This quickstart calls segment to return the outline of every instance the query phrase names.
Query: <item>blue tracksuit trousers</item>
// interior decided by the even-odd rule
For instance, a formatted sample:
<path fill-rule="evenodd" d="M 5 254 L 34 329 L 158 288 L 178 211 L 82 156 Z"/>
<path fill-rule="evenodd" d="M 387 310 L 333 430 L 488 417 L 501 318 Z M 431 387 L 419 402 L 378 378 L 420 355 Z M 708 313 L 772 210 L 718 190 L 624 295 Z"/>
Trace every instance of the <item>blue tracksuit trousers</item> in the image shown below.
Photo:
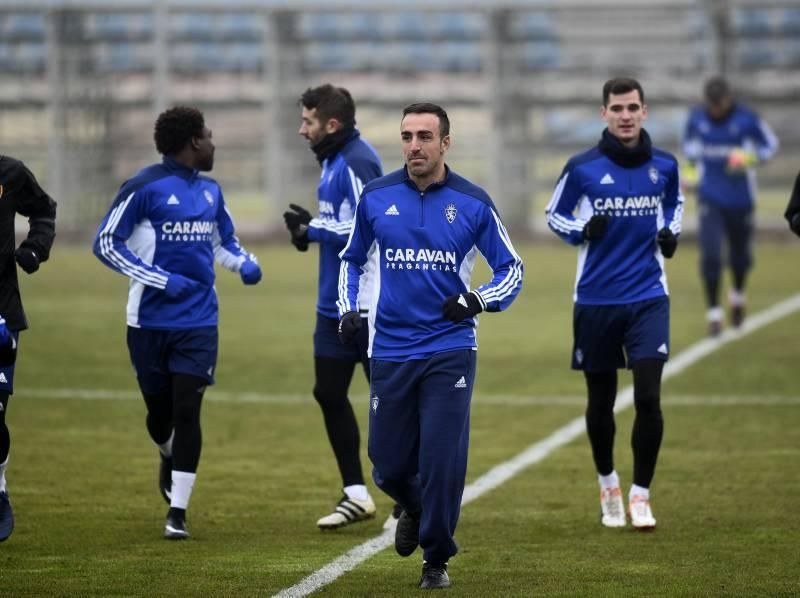
<path fill-rule="evenodd" d="M 411 513 L 420 513 L 420 545 L 424 552 L 424 559 L 430 562 L 445 562 L 459 550 L 453 538 L 459 516 L 467 466 L 470 405 L 476 366 L 476 350 L 466 349 L 440 353 L 426 359 L 397 362 L 373 359 L 371 363 L 371 383 L 368 452 L 374 466 L 373 478 L 377 486 Z"/>

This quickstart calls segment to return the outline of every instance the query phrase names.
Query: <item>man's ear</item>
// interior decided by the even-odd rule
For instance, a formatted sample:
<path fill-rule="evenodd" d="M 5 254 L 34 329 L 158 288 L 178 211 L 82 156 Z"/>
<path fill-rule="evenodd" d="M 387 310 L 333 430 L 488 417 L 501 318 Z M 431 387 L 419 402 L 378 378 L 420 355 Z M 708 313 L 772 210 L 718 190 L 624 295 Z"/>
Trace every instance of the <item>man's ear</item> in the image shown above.
<path fill-rule="evenodd" d="M 327 134 L 331 134 L 342 128 L 342 123 L 335 118 L 329 118 L 325 125 L 325 130 Z"/>
<path fill-rule="evenodd" d="M 449 134 L 442 139 L 441 143 L 441 147 L 442 153 L 446 152 L 449 148 L 451 143 L 451 138 Z"/>

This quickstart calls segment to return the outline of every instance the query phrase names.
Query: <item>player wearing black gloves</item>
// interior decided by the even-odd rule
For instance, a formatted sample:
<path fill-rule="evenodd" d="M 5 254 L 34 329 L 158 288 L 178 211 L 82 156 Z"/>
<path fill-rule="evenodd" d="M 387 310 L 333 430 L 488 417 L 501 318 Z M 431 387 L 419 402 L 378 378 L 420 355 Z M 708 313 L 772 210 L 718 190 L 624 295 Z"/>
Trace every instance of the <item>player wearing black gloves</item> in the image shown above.
<path fill-rule="evenodd" d="M 367 326 L 361 326 L 361 319 L 367 316 L 371 283 L 365 284 L 359 300 L 360 306 L 341 332 L 347 343 L 340 343 L 338 336 L 337 284 L 340 266 L 339 253 L 344 247 L 352 227 L 353 216 L 364 185 L 382 174 L 380 161 L 376 153 L 355 128 L 355 106 L 348 90 L 330 85 L 323 85 L 304 92 L 298 102 L 302 107 L 299 135 L 307 140 L 322 169 L 318 190 L 318 218 L 300 205 L 291 204 L 283 216 L 293 244 L 298 251 L 306 252 L 312 243 L 319 245 L 318 293 L 316 327 L 314 334 L 314 364 L 315 376 L 313 394 L 322 411 L 328 437 L 340 472 L 343 490 L 341 498 L 331 512 L 318 520 L 317 525 L 322 529 L 333 529 L 373 517 L 377 510 L 365 484 L 359 453 L 360 439 L 358 425 L 347 393 L 357 364 L 361 363 L 369 380 L 369 372 Z"/>
<path fill-rule="evenodd" d="M 5 420 L 13 387 L 15 364 L 17 355 L 16 348 L 20 332 L 27 329 L 28 325 L 20 297 L 17 266 L 28 275 L 35 273 L 48 258 L 55 235 L 56 204 L 40 186 L 32 172 L 20 161 L 10 157 L 0 155 L 0 313 L 5 319 L 2 326 L 6 333 L 0 335 L 10 341 L 11 345 L 0 339 L 3 354 L 0 358 L 0 541 L 5 540 L 13 531 L 14 519 L 6 488 L 5 472 L 8 464 L 10 444 L 10 436 Z M 28 218 L 29 228 L 26 238 L 16 248 L 14 223 L 17 214 Z"/>

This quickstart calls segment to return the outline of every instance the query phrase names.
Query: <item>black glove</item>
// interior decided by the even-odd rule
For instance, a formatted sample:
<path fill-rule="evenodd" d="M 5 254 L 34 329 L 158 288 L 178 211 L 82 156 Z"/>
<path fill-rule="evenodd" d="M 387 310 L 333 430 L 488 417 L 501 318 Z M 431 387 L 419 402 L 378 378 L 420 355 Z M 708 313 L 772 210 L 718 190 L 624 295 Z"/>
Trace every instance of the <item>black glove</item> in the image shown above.
<path fill-rule="evenodd" d="M 304 252 L 308 250 L 309 243 L 308 238 L 308 225 L 312 218 L 312 214 L 302 207 L 295 204 L 290 204 L 291 211 L 284 212 L 283 216 L 287 227 L 291 235 L 291 241 L 298 251 Z"/>
<path fill-rule="evenodd" d="M 800 236 L 800 212 L 793 216 L 790 223 L 790 227 L 793 232 L 798 236 Z"/>
<path fill-rule="evenodd" d="M 283 215 L 287 228 L 291 231 L 298 228 L 302 225 L 307 226 L 312 219 L 312 214 L 299 205 L 293 204 L 288 205 L 292 211 L 286 211 Z"/>
<path fill-rule="evenodd" d="M 456 323 L 475 316 L 483 310 L 482 304 L 477 295 L 473 292 L 469 292 L 451 296 L 446 299 L 443 304 L 443 314 L 445 318 Z"/>
<path fill-rule="evenodd" d="M 658 232 L 656 239 L 662 254 L 667 259 L 672 258 L 677 248 L 678 242 L 678 238 L 669 228 L 665 227 Z"/>
<path fill-rule="evenodd" d="M 609 221 L 609 217 L 603 214 L 599 214 L 591 217 L 584 227 L 583 232 L 583 240 L 596 240 L 600 239 L 605 235 Z"/>
<path fill-rule="evenodd" d="M 28 247 L 21 246 L 15 250 L 15 259 L 19 266 L 28 274 L 32 274 L 39 269 L 40 260 L 34 251 Z"/>
<path fill-rule="evenodd" d="M 341 318 L 338 325 L 338 334 L 341 344 L 348 344 L 355 339 L 362 326 L 361 315 L 356 311 L 348 311 Z"/>

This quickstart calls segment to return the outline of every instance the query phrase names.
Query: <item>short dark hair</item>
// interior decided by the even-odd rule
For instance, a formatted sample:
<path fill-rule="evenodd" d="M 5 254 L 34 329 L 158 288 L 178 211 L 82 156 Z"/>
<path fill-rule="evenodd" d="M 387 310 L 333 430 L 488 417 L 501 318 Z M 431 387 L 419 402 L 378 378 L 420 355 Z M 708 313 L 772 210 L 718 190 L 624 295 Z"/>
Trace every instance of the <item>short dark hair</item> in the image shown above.
<path fill-rule="evenodd" d="M 439 119 L 440 139 L 449 135 L 450 125 L 449 119 L 446 111 L 440 106 L 436 104 L 427 102 L 414 103 L 407 106 L 403 109 L 402 118 L 410 114 L 435 114 Z"/>
<path fill-rule="evenodd" d="M 154 140 L 158 152 L 164 155 L 174 155 L 183 149 L 193 138 L 202 137 L 205 125 L 203 113 L 194 107 L 182 106 L 175 106 L 160 114 L 156 121 L 154 129 Z"/>
<path fill-rule="evenodd" d="M 644 92 L 642 86 L 636 79 L 625 77 L 618 77 L 608 80 L 603 86 L 603 106 L 607 106 L 610 95 L 619 95 L 628 93 L 634 91 L 638 91 L 642 105 L 645 101 Z"/>
<path fill-rule="evenodd" d="M 731 96 L 732 94 L 730 86 L 727 80 L 721 76 L 714 76 L 707 80 L 704 87 L 704 95 L 707 102 L 713 105 L 718 105 L 726 98 Z"/>
<path fill-rule="evenodd" d="M 346 127 L 355 127 L 355 104 L 349 91 L 342 87 L 336 87 L 330 84 L 324 84 L 317 87 L 307 89 L 297 102 L 309 110 L 316 109 L 317 116 L 321 122 L 325 122 L 334 117 Z"/>

